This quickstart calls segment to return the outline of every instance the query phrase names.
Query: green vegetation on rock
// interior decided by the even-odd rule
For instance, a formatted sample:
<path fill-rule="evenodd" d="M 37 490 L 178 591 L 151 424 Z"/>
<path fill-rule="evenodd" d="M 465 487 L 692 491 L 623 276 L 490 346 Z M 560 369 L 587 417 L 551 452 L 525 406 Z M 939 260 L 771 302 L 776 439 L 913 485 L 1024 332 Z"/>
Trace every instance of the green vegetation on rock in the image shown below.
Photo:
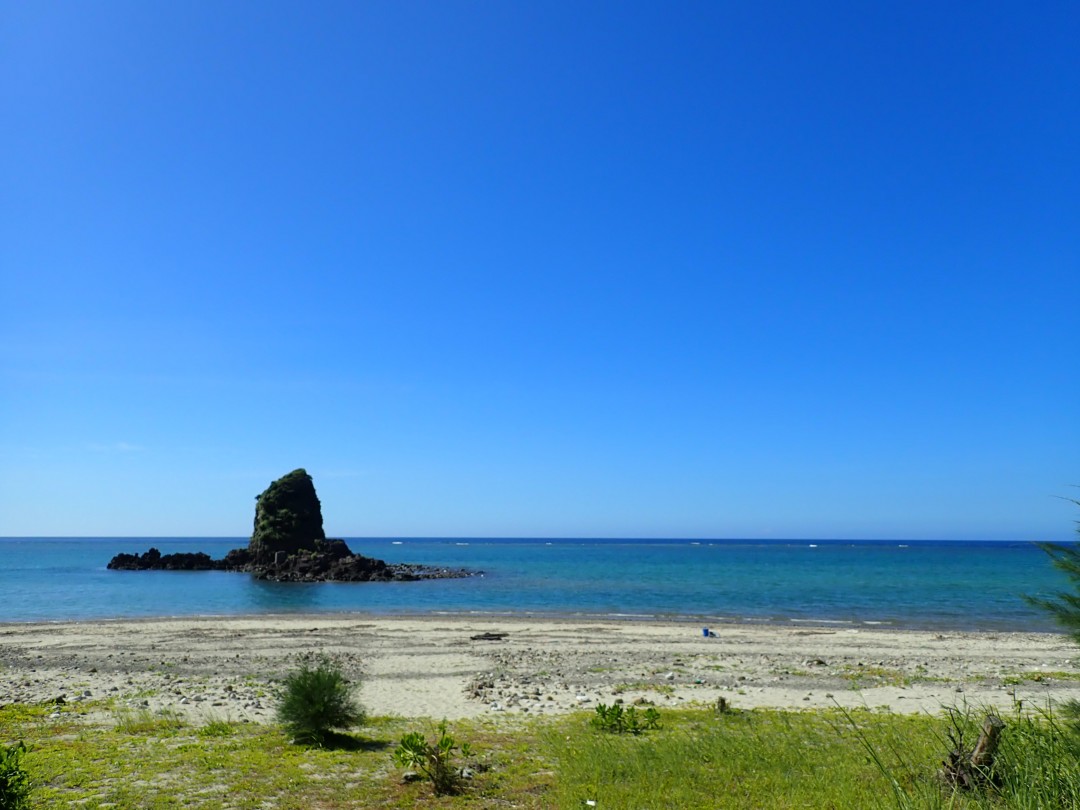
<path fill-rule="evenodd" d="M 315 550 L 319 541 L 325 540 L 321 507 L 311 476 L 301 467 L 271 483 L 265 491 L 257 497 L 253 533 L 248 547 L 258 563 L 272 562 L 277 551 L 290 555 L 302 550 Z"/>

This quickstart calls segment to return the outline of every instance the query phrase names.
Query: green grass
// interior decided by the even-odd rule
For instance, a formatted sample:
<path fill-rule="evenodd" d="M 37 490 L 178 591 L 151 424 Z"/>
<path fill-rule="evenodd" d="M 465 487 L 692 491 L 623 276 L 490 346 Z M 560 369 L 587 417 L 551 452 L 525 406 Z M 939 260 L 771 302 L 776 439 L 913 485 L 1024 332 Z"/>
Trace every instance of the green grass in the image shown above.
<path fill-rule="evenodd" d="M 1080 672 L 1052 671 L 1028 671 L 1004 676 L 1002 680 L 1003 684 L 1008 685 L 1018 685 L 1028 682 L 1033 682 L 1040 683 L 1050 681 L 1080 681 Z"/>
<path fill-rule="evenodd" d="M 475 773 L 460 796 L 434 798 L 429 784 L 406 783 L 391 754 L 402 735 L 428 729 L 429 722 L 372 717 L 352 735 L 336 734 L 321 749 L 294 745 L 282 728 L 217 719 L 192 724 L 170 715 L 138 713 L 110 723 L 108 703 L 63 706 L 58 718 L 48 717 L 57 707 L 12 705 L 0 708 L 0 745 L 24 739 L 29 749 L 23 761 L 35 784 L 31 799 L 35 808 L 260 808 L 473 807 L 578 808 L 591 799 L 599 810 L 655 808 L 995 808 L 1080 807 L 1080 756 L 1070 727 L 1049 713 L 1008 717 L 999 757 L 1000 789 L 953 795 L 935 776 L 950 746 L 946 736 L 951 727 L 947 716 L 905 716 L 867 710 L 797 712 L 763 711 L 663 710 L 660 728 L 640 736 L 604 734 L 591 727 L 588 713 L 556 718 L 456 721 L 453 736 L 472 745 Z M 982 715 L 975 711 L 961 719 L 970 745 Z"/>
<path fill-rule="evenodd" d="M 136 711 L 124 710 L 117 713 L 116 729 L 122 733 L 139 736 L 146 736 L 153 735 L 165 737 L 175 735 L 182 728 L 183 723 L 179 716 L 171 712 L 161 712 L 155 713 L 145 709 Z"/>
<path fill-rule="evenodd" d="M 881 666 L 849 666 L 840 673 L 840 677 L 851 684 L 851 688 L 857 689 L 886 686 L 894 686 L 905 687 L 920 683 L 949 683 L 949 679 L 928 675 L 924 667 L 919 666 L 912 672 Z"/>

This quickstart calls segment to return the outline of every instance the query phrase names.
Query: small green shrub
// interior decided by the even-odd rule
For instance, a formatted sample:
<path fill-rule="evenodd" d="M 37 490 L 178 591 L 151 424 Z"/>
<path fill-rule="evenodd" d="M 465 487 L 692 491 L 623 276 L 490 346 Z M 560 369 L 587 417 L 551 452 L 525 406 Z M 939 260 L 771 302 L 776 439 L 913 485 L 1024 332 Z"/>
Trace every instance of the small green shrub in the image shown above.
<path fill-rule="evenodd" d="M 312 660 L 302 660 L 300 668 L 285 679 L 277 714 L 280 721 L 297 742 L 323 745 L 332 729 L 345 729 L 363 722 L 366 713 L 353 697 L 353 686 L 343 674 L 339 665 L 326 655 Z"/>
<path fill-rule="evenodd" d="M 24 743 L 20 742 L 8 747 L 0 747 L 0 810 L 27 810 L 30 806 L 28 797 L 31 789 L 31 784 L 29 775 L 22 765 L 22 758 L 27 749 Z"/>
<path fill-rule="evenodd" d="M 445 720 L 437 726 L 437 739 L 431 744 L 421 732 L 413 732 L 404 736 L 394 754 L 394 758 L 402 767 L 415 768 L 431 781 L 435 795 L 446 795 L 456 793 L 461 789 L 462 771 L 453 763 L 455 751 L 459 751 L 463 757 L 471 757 L 471 746 L 467 743 L 462 743 L 460 747 L 448 731 L 448 726 Z"/>
<path fill-rule="evenodd" d="M 212 719 L 196 731 L 197 735 L 204 738 L 223 737 L 233 736 L 235 730 L 233 724 L 227 721 L 218 719 Z"/>
<path fill-rule="evenodd" d="M 169 736 L 175 735 L 184 725 L 182 718 L 174 712 L 166 710 L 155 713 L 147 709 L 142 709 L 137 711 L 123 710 L 118 712 L 116 727 L 118 731 L 133 735 L 146 735 Z"/>
<path fill-rule="evenodd" d="M 617 703 L 610 706 L 603 704 L 597 705 L 595 715 L 592 719 L 593 725 L 601 730 L 613 733 L 622 733 L 639 734 L 646 730 L 658 728 L 659 724 L 659 712 L 654 708 L 650 707 L 640 714 L 634 707 L 625 708 Z"/>

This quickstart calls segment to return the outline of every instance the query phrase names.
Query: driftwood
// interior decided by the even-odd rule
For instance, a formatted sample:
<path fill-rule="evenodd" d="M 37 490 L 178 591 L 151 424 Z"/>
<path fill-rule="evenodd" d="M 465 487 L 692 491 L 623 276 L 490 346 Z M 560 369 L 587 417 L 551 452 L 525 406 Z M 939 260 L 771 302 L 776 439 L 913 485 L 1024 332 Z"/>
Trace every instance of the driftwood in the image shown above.
<path fill-rule="evenodd" d="M 993 766 L 993 761 L 999 741 L 1001 733 L 1005 727 L 1005 723 L 998 716 L 990 714 L 986 717 L 978 740 L 970 758 L 970 762 L 973 768 L 988 769 Z"/>
<path fill-rule="evenodd" d="M 476 641 L 502 641 L 506 639 L 509 634 L 505 632 L 486 632 L 481 634 L 470 636 L 470 639 Z"/>
<path fill-rule="evenodd" d="M 948 733 L 954 747 L 944 762 L 941 776 L 948 784 L 966 789 L 971 789 L 992 780 L 991 773 L 995 755 L 1005 723 L 996 715 L 988 714 L 984 720 L 978 739 L 973 749 L 969 751 L 963 746 L 963 733 L 955 717 L 953 719 L 955 734 Z"/>

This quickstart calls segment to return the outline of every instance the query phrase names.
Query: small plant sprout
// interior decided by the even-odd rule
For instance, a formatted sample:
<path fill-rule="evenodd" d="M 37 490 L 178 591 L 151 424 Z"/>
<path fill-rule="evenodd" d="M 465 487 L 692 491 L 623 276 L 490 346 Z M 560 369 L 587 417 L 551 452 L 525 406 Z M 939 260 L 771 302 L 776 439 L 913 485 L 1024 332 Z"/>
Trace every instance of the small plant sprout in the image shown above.
<path fill-rule="evenodd" d="M 431 781 L 435 796 L 458 793 L 461 787 L 462 770 L 454 765 L 454 753 L 459 752 L 464 759 L 470 757 L 472 753 L 469 743 L 458 744 L 454 738 L 449 734 L 447 721 L 443 720 L 436 728 L 437 735 L 434 743 L 429 742 L 425 735 L 419 732 L 412 732 L 403 737 L 394 753 L 395 760 L 403 767 L 416 769 Z"/>

